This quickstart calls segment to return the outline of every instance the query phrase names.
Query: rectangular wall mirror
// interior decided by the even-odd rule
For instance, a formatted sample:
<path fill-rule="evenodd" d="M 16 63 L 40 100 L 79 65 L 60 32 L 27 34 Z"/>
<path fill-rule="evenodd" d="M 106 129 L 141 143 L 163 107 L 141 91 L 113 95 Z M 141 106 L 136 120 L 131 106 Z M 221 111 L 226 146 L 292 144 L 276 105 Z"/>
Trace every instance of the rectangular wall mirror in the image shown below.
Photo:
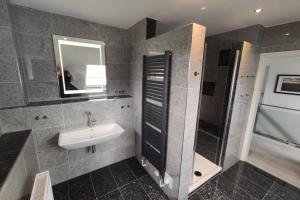
<path fill-rule="evenodd" d="M 107 82 L 106 77 L 105 54 L 105 43 L 101 41 L 90 40 L 78 38 L 55 35 L 53 35 L 53 39 L 57 72 L 58 79 L 61 97 L 73 97 L 90 95 L 106 95 L 106 88 Z"/>

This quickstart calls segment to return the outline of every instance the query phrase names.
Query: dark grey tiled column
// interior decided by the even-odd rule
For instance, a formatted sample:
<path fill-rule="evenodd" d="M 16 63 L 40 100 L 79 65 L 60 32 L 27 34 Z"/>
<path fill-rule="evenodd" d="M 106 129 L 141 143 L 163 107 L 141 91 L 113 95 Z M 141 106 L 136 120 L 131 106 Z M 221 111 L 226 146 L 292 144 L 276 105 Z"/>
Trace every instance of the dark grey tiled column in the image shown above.
<path fill-rule="evenodd" d="M 18 62 L 12 30 L 7 1 L 5 0 L 1 0 L 0 3 L 0 95 L 0 108 L 17 106 L 24 105 L 24 98 L 19 69 Z"/>

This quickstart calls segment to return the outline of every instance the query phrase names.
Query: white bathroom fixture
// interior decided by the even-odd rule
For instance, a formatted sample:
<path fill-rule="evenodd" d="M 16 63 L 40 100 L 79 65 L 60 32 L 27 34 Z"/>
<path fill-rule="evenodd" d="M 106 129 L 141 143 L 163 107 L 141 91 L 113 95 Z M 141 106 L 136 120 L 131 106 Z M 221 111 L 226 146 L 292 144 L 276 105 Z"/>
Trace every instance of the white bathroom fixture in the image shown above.
<path fill-rule="evenodd" d="M 74 129 L 64 130 L 59 133 L 59 140 L 58 142 L 59 146 L 65 149 L 74 149 L 88 147 L 104 142 L 111 140 L 121 135 L 124 131 L 124 129 L 118 124 L 114 122 L 109 122 L 111 123 L 105 123 L 93 126 L 94 127 L 86 127 Z"/>

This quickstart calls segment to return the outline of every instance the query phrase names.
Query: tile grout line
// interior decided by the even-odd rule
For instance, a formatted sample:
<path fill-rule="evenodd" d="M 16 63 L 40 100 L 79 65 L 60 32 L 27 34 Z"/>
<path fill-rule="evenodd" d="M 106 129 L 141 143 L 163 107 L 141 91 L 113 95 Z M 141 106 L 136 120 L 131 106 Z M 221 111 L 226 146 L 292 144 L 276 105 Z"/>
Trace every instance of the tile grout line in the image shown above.
<path fill-rule="evenodd" d="M 274 181 L 266 193 L 262 199 L 263 200 L 264 200 L 267 195 L 268 194 L 272 194 L 270 191 L 273 186 L 274 186 L 276 181 Z M 279 196 L 275 194 L 272 195 L 274 195 L 280 199 L 281 200 L 283 199 Z"/>
<path fill-rule="evenodd" d="M 141 178 L 143 177 L 137 178 L 137 177 L 133 171 L 133 169 L 131 169 L 131 168 L 127 162 L 127 160 L 125 160 L 126 164 L 130 170 L 133 174 L 136 179 L 136 182 L 137 180 L 140 184 L 139 179 Z M 149 195 L 146 191 L 144 187 L 143 188 L 143 184 L 141 184 L 141 187 L 142 189 L 150 200 L 151 200 L 150 196 Z"/>
<path fill-rule="evenodd" d="M 149 195 L 147 191 L 145 189 L 142 183 L 141 186 L 142 189 L 150 200 L 152 200 L 152 199 Z M 137 181 L 139 181 L 138 179 Z"/>
<path fill-rule="evenodd" d="M 242 191 L 247 194 L 251 197 L 255 198 L 253 199 L 259 199 L 255 197 L 243 188 L 239 185 L 236 183 L 232 183 L 233 186 L 235 186 Z M 242 176 L 248 180 L 247 178 L 242 175 L 240 176 Z M 258 188 L 263 189 L 261 187 Z M 221 189 L 220 191 L 222 192 Z M 225 196 L 227 196 L 226 194 Z"/>
<path fill-rule="evenodd" d="M 111 164 L 109 167 L 108 165 L 108 169 L 117 187 L 116 190 L 118 190 L 120 194 L 122 199 L 125 200 L 125 199 L 122 194 L 119 186 L 116 181 L 114 176 L 110 168 Z"/>
<path fill-rule="evenodd" d="M 265 189 L 261 186 L 252 180 L 245 176 L 241 174 L 241 177 L 245 178 L 245 179 L 254 185 L 263 190 L 266 191 L 267 194 L 268 191 L 274 183 L 275 183 L 276 179 L 274 180 L 268 189 Z M 264 175 L 263 176 L 268 178 L 269 180 L 270 178 Z M 259 175 L 261 175 L 260 173 Z"/>
<path fill-rule="evenodd" d="M 67 181 L 68 195 L 68 200 L 71 200 L 70 192 L 69 181 Z"/>
<path fill-rule="evenodd" d="M 273 181 L 269 188 L 267 189 L 265 189 L 254 181 L 250 179 L 246 176 L 242 174 L 240 176 L 244 178 L 251 183 L 261 189 L 265 191 L 268 191 L 277 179 L 275 178 L 276 179 L 271 181 Z M 265 177 L 269 179 L 271 179 L 271 178 L 263 174 L 260 174 L 260 173 L 256 171 L 254 172 Z M 227 171 L 226 169 L 225 173 Z M 231 173 L 230 171 L 229 173 Z M 235 184 L 234 182 L 233 184 Z M 242 190 L 244 190 L 243 188 Z"/>
<path fill-rule="evenodd" d="M 90 183 L 91 181 L 93 191 L 95 196 L 95 199 L 97 199 L 97 196 L 96 192 L 93 181 L 91 175 L 91 173 L 87 174 L 89 175 Z"/>
<path fill-rule="evenodd" d="M 118 186 L 117 188 L 116 188 L 105 194 L 98 197 L 101 199 L 101 198 L 109 195 L 116 191 L 120 192 L 119 191 Z"/>
<path fill-rule="evenodd" d="M 231 183 L 242 191 L 247 194 L 251 197 L 253 197 L 253 198 L 258 200 L 259 199 L 255 197 L 243 188 L 241 188 L 238 184 L 234 183 Z"/>

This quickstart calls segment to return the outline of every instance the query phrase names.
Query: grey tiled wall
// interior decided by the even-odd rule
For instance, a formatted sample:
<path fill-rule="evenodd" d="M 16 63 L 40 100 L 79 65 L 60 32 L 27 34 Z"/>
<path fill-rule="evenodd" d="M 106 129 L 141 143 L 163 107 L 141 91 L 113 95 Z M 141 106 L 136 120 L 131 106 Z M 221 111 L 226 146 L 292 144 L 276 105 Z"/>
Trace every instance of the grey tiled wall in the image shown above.
<path fill-rule="evenodd" d="M 256 76 L 258 66 L 260 51 L 260 47 L 244 41 L 242 48 L 241 57 L 238 76 L 235 95 L 234 98 L 234 104 L 232 108 L 232 115 L 229 130 L 225 155 L 223 167 L 225 170 L 232 166 L 240 160 L 240 154 L 246 129 L 246 127 L 248 120 L 251 103 L 253 93 L 255 84 Z"/>
<path fill-rule="evenodd" d="M 264 32 L 264 35 L 261 49 L 262 53 L 275 52 L 283 51 L 298 50 L 300 49 L 300 21 L 296 22 L 275 26 L 266 28 Z M 288 33 L 291 35 L 286 35 L 284 34 Z"/>
<path fill-rule="evenodd" d="M 18 60 L 13 38 L 12 29 L 8 6 L 6 0 L 2 0 L 0 3 L 0 95 L 0 108 L 24 105 L 24 99 L 23 92 L 18 65 Z"/>
<path fill-rule="evenodd" d="M 54 100 L 60 99 L 56 75 L 56 71 L 52 38 L 53 34 L 104 41 L 106 44 L 106 60 L 107 70 L 108 90 L 109 94 L 113 94 L 115 89 L 124 90 L 127 94 L 128 90 L 129 64 L 128 35 L 127 30 L 112 27 L 82 20 L 40 11 L 15 5 L 10 5 L 10 7 L 17 47 L 19 54 L 19 58 L 23 73 L 25 89 L 29 102 L 34 102 Z M 33 79 L 28 80 L 28 75 L 26 69 L 31 66 L 33 75 Z"/>
<path fill-rule="evenodd" d="M 37 159 L 39 167 L 39 171 L 49 170 L 53 184 L 55 184 L 86 173 L 105 166 L 133 156 L 135 155 L 134 134 L 132 126 L 132 98 L 124 98 L 120 99 L 98 100 L 92 101 L 44 106 L 30 107 L 10 109 L 0 110 L 0 121 L 3 125 L 2 132 L 9 132 L 31 128 L 37 155 Z M 86 111 L 92 112 L 92 118 L 96 120 L 98 124 L 104 122 L 114 121 L 119 123 L 126 130 L 119 138 L 96 146 L 96 153 L 92 154 L 85 149 L 67 150 L 63 149 L 58 146 L 58 134 L 62 129 L 81 127 L 86 126 L 87 122 Z M 46 115 L 47 119 L 34 120 L 37 115 L 41 117 Z"/>
<path fill-rule="evenodd" d="M 21 199 L 23 197 L 29 195 L 32 190 L 33 183 L 34 181 L 35 175 L 38 171 L 38 165 L 35 150 L 34 143 L 32 135 L 29 136 L 24 146 L 14 164 L 5 182 L 0 191 L 0 199 L 3 200 Z"/>
<path fill-rule="evenodd" d="M 185 180 L 188 179 L 188 186 L 190 178 L 188 172 L 181 176 L 180 173 L 182 171 L 186 172 L 186 168 L 182 168 L 182 154 L 183 150 L 193 149 L 193 145 L 186 148 L 182 147 L 192 143 L 195 137 L 187 137 L 195 134 L 196 122 L 195 112 L 197 112 L 197 109 L 187 110 L 187 103 L 194 108 L 198 107 L 198 102 L 200 82 L 200 76 L 196 77 L 190 76 L 195 71 L 201 72 L 201 64 L 202 60 L 197 59 L 202 52 L 198 52 L 203 49 L 205 28 L 201 26 L 194 24 L 189 25 L 183 28 L 172 31 L 147 40 L 140 36 L 144 34 L 145 25 L 144 20 L 135 25 L 129 30 L 135 40 L 132 40 L 132 44 L 130 76 L 131 80 L 130 85 L 133 98 L 133 110 L 134 126 L 136 137 L 136 153 L 138 158 L 141 159 L 141 135 L 142 83 L 142 61 L 143 55 L 149 55 L 149 51 L 162 52 L 168 50 L 172 50 L 172 57 L 171 80 L 169 114 L 167 153 L 167 162 L 166 171 L 174 180 L 172 191 L 167 187 L 162 188 L 171 199 L 179 199 L 179 187 L 182 186 L 182 191 L 186 184 Z M 192 163 L 193 155 L 193 151 L 189 152 L 185 152 L 189 159 L 184 158 L 188 165 Z M 155 177 L 153 173 L 155 169 L 149 163 L 146 168 L 151 175 L 158 181 L 158 177 Z M 192 172 L 192 165 L 188 167 L 188 171 Z M 195 52 L 191 49 L 200 50 Z M 192 96 L 197 96 L 196 100 Z M 187 190 L 186 195 L 187 198 Z"/>

